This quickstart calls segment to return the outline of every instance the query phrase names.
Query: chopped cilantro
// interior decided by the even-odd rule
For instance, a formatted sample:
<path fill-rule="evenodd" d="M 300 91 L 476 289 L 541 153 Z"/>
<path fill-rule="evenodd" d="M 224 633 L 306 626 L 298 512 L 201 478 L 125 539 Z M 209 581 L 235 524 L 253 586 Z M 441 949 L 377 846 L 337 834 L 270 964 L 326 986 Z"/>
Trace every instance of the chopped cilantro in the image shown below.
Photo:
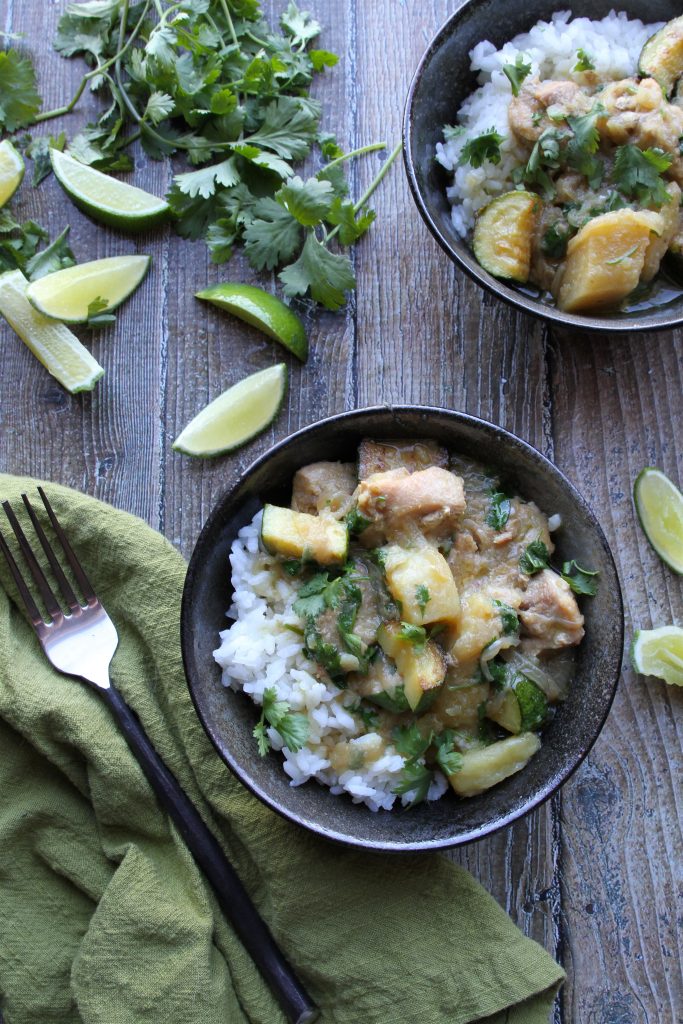
<path fill-rule="evenodd" d="M 510 82 L 512 93 L 515 97 L 519 95 L 520 88 L 525 78 L 530 74 L 532 67 L 530 63 L 525 62 L 522 54 L 518 53 L 516 58 L 514 64 L 503 64 L 502 70 Z"/>
<path fill-rule="evenodd" d="M 573 69 L 576 72 L 586 72 L 595 70 L 595 65 L 590 57 L 584 49 L 580 48 L 577 51 L 577 61 Z"/>
<path fill-rule="evenodd" d="M 412 722 L 409 726 L 397 726 L 392 731 L 392 739 L 397 751 L 404 756 L 412 759 L 417 758 L 423 755 L 431 744 L 433 737 L 430 731 L 426 736 L 422 734 L 416 722 Z"/>
<path fill-rule="evenodd" d="M 566 253 L 567 245 L 572 232 L 568 225 L 561 220 L 557 220 L 547 228 L 542 237 L 541 242 L 541 248 L 545 255 L 553 259 L 561 259 Z"/>
<path fill-rule="evenodd" d="M 468 141 L 463 147 L 458 162 L 458 167 L 468 163 L 474 168 L 479 168 L 487 161 L 493 164 L 499 164 L 501 159 L 500 146 L 504 139 L 493 127 L 482 134 Z"/>
<path fill-rule="evenodd" d="M 399 634 L 401 638 L 411 643 L 418 651 L 424 648 L 427 641 L 426 629 L 424 627 L 412 624 L 406 622 L 402 622 L 400 627 Z"/>
<path fill-rule="evenodd" d="M 109 307 L 109 300 L 100 296 L 98 296 L 88 304 L 87 313 L 87 326 L 94 329 L 106 326 L 116 322 L 116 317 L 112 314 L 103 312 Z"/>
<path fill-rule="evenodd" d="M 599 144 L 599 132 L 597 126 L 597 121 L 600 115 L 604 113 L 605 108 L 600 103 L 596 103 L 590 112 L 584 115 L 568 115 L 566 119 L 573 133 L 567 145 L 566 158 L 569 166 L 586 177 L 591 188 L 597 188 L 602 181 L 604 173 L 604 162 L 596 154 Z"/>
<path fill-rule="evenodd" d="M 379 715 L 377 711 L 363 704 L 360 699 L 353 704 L 347 707 L 347 710 L 361 719 L 366 728 L 370 730 L 376 730 L 379 724 Z"/>
<path fill-rule="evenodd" d="M 486 524 L 498 531 L 502 529 L 507 524 L 511 510 L 511 500 L 504 492 L 496 491 L 491 494 L 486 519 Z"/>
<path fill-rule="evenodd" d="M 465 130 L 464 126 L 453 126 L 446 124 L 443 128 L 443 134 L 445 142 L 452 141 L 462 135 Z"/>
<path fill-rule="evenodd" d="M 261 716 L 252 733 L 256 737 L 260 755 L 264 757 L 271 745 L 267 735 L 267 723 L 279 733 L 286 747 L 292 752 L 296 752 L 302 748 L 308 738 L 309 730 L 309 722 L 306 715 L 292 712 L 289 707 L 288 702 L 277 700 L 277 691 L 273 686 L 264 690 Z"/>
<path fill-rule="evenodd" d="M 31 59 L 20 55 L 15 49 L 0 51 L 0 128 L 11 133 L 34 122 L 42 104 L 36 89 L 36 75 Z"/>
<path fill-rule="evenodd" d="M 600 572 L 587 570 L 579 566 L 575 560 L 564 562 L 561 575 L 575 593 L 594 597 L 597 592 L 598 582 L 596 578 Z"/>
<path fill-rule="evenodd" d="M 657 147 L 641 150 L 636 145 L 628 144 L 617 148 L 613 172 L 613 181 L 621 193 L 629 199 L 636 200 L 644 205 L 660 207 L 672 198 L 666 190 L 665 183 L 661 176 L 671 165 L 672 157 Z"/>
<path fill-rule="evenodd" d="M 413 761 L 408 761 L 402 771 L 402 776 L 400 781 L 393 790 L 395 794 L 403 795 L 414 791 L 414 795 L 408 806 L 412 807 L 416 804 L 425 800 L 428 794 L 429 788 L 433 780 L 433 771 L 423 764 Z"/>
<path fill-rule="evenodd" d="M 516 635 L 519 633 L 520 625 L 517 613 L 513 608 L 500 600 L 494 599 L 493 603 L 499 612 L 503 629 L 504 635 Z"/>
<path fill-rule="evenodd" d="M 329 573 L 320 573 L 315 575 L 300 588 L 298 597 L 293 606 L 294 612 L 302 618 L 316 618 L 323 611 L 326 606 L 325 592 L 329 582 Z"/>
<path fill-rule="evenodd" d="M 463 758 L 461 753 L 455 750 L 454 745 L 456 734 L 453 730 L 447 729 L 434 738 L 434 744 L 436 747 L 436 760 L 438 765 L 446 775 L 451 775 L 460 770 L 463 765 Z"/>
<path fill-rule="evenodd" d="M 428 587 L 424 584 L 420 584 L 416 587 L 415 596 L 416 602 L 422 613 L 423 618 L 428 603 L 430 602 L 431 598 Z"/>
<path fill-rule="evenodd" d="M 347 514 L 345 521 L 350 534 L 355 536 L 361 533 L 370 525 L 371 521 L 364 516 L 359 512 L 357 504 L 354 505 Z"/>
<path fill-rule="evenodd" d="M 532 575 L 539 571 L 549 567 L 549 554 L 548 549 L 544 542 L 538 539 L 529 544 L 525 550 L 519 561 L 521 571 L 528 575 Z"/>
<path fill-rule="evenodd" d="M 290 559 L 282 562 L 281 566 L 286 575 L 292 577 L 296 577 L 301 573 L 303 566 L 302 560 L 296 559 Z"/>

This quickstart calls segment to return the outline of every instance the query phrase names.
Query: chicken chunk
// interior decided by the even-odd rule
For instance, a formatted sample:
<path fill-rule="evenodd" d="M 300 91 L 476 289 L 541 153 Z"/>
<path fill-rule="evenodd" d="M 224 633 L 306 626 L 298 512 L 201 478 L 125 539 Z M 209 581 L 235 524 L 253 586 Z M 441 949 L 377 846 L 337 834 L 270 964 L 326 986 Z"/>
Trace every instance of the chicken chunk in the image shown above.
<path fill-rule="evenodd" d="M 592 99 L 573 81 L 546 81 L 530 80 L 523 85 L 518 96 L 512 98 L 508 108 L 508 120 L 511 131 L 522 142 L 535 143 L 547 128 L 557 127 L 556 122 L 547 115 L 548 108 L 553 107 L 563 114 L 583 115 L 592 108 Z"/>
<path fill-rule="evenodd" d="M 357 483 L 354 465 L 340 462 L 317 462 L 304 467 L 297 471 L 294 477 L 291 504 L 293 510 L 315 515 L 321 512 L 328 512 L 338 519 L 342 519 L 353 505 L 352 496 Z"/>
<path fill-rule="evenodd" d="M 411 474 L 404 468 L 373 474 L 360 483 L 357 494 L 358 508 L 361 515 L 374 522 L 381 523 L 388 538 L 409 535 L 416 529 L 430 537 L 444 537 L 453 532 L 465 507 L 463 479 L 440 467 L 431 467 Z"/>
<path fill-rule="evenodd" d="M 643 149 L 659 147 L 672 156 L 672 162 L 667 172 L 669 177 L 683 186 L 683 157 L 680 153 L 679 142 L 683 132 L 683 108 L 665 101 L 660 85 L 652 77 L 639 81 L 629 78 L 608 84 L 598 97 L 606 112 L 598 121 L 598 130 L 616 145 L 634 144 Z"/>
<path fill-rule="evenodd" d="M 545 569 L 531 579 L 521 602 L 519 615 L 524 632 L 539 641 L 538 650 L 556 649 L 579 644 L 584 635 L 584 618 L 579 609 L 573 593 L 568 585 L 560 576 L 548 569 Z"/>
<path fill-rule="evenodd" d="M 431 466 L 448 467 L 448 451 L 430 439 L 413 440 L 391 439 L 379 441 L 364 439 L 359 446 L 359 457 L 358 473 L 359 479 L 364 479 L 373 474 L 403 467 L 412 472 L 423 470 Z"/>

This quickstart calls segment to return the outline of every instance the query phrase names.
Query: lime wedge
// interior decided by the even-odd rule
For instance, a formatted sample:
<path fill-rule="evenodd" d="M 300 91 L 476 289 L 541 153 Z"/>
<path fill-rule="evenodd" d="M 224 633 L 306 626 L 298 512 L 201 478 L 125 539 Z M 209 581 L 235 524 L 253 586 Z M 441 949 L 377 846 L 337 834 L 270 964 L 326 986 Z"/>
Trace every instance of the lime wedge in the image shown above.
<path fill-rule="evenodd" d="M 99 304 L 97 312 L 104 313 L 116 308 L 137 288 L 147 272 L 151 258 L 146 255 L 128 255 L 106 258 L 73 266 L 47 275 L 31 283 L 26 290 L 26 297 L 37 310 L 46 316 L 69 323 L 79 323 L 87 321 L 89 317 L 88 309 L 98 298 L 106 302 L 106 306 Z"/>
<path fill-rule="evenodd" d="M 303 362 L 308 358 L 308 342 L 304 326 L 300 318 L 280 299 L 263 289 L 245 284 L 226 282 L 215 285 L 196 293 L 197 298 L 204 299 L 228 311 L 280 343 Z"/>
<path fill-rule="evenodd" d="M 669 684 L 683 686 L 683 628 L 671 625 L 649 630 L 636 630 L 631 649 L 631 659 L 634 670 L 643 675 L 655 676 L 664 680 Z"/>
<path fill-rule="evenodd" d="M 55 176 L 76 205 L 95 220 L 127 231 L 140 231 L 165 220 L 170 210 L 166 201 L 81 163 L 68 154 L 52 148 L 49 153 Z"/>
<path fill-rule="evenodd" d="M 50 319 L 37 312 L 26 298 L 25 293 L 28 282 L 20 270 L 14 270 L 0 275 L 0 312 L 31 351 L 53 376 L 71 393 L 92 389 L 104 371 L 91 354 L 65 325 Z"/>
<path fill-rule="evenodd" d="M 0 142 L 0 207 L 4 206 L 20 185 L 24 175 L 25 165 L 22 156 L 8 140 Z"/>
<path fill-rule="evenodd" d="M 285 363 L 281 363 L 248 376 L 220 395 L 201 411 L 184 429 L 172 445 L 175 450 L 194 456 L 211 457 L 231 451 L 247 442 L 267 427 L 275 418 L 283 401 L 287 380 L 287 369 Z"/>
<path fill-rule="evenodd" d="M 648 540 L 661 559 L 676 573 L 683 574 L 683 495 L 662 471 L 653 467 L 645 467 L 637 477 L 634 487 L 634 503 L 642 527 Z"/>

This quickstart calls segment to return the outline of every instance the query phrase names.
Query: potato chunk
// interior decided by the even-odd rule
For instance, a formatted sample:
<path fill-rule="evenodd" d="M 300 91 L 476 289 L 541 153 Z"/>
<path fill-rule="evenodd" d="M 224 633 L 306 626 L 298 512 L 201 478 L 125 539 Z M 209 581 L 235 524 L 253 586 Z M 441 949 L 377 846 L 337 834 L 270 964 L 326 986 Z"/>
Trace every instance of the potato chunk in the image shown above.
<path fill-rule="evenodd" d="M 640 280 L 649 246 L 653 235 L 660 236 L 664 233 L 664 223 L 661 215 L 650 211 L 637 211 L 622 209 L 598 216 L 589 221 L 568 244 L 566 261 L 560 269 L 553 284 L 553 291 L 559 308 L 568 312 L 583 312 L 615 306 L 634 290 Z"/>
<path fill-rule="evenodd" d="M 451 571 L 443 555 L 434 548 L 427 547 L 416 550 L 407 550 L 395 544 L 382 548 L 388 588 L 393 598 L 400 603 L 402 620 L 412 624 L 425 625 L 436 622 L 448 622 L 457 620 L 460 612 L 459 594 Z"/>
<path fill-rule="evenodd" d="M 466 751 L 463 755 L 462 769 L 449 776 L 449 780 L 455 792 L 461 796 L 471 796 L 481 793 L 522 769 L 541 746 L 541 741 L 535 733 L 523 733 L 494 743 L 486 747 Z"/>
<path fill-rule="evenodd" d="M 447 672 L 444 658 L 439 648 L 433 641 L 427 640 L 422 647 L 401 636 L 401 625 L 396 622 L 385 622 L 378 631 L 378 639 L 384 653 L 393 660 L 403 681 L 405 697 L 411 710 L 417 712 L 426 706 L 425 697 L 431 694 L 443 684 Z"/>

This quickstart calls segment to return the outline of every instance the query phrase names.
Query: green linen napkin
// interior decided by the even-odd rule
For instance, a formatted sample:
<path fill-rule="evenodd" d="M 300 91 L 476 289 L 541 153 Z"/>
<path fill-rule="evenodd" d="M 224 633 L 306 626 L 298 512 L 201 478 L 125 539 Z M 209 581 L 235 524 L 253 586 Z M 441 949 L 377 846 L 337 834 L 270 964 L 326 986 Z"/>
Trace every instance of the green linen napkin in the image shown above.
<path fill-rule="evenodd" d="M 19 609 L 3 563 L 0 590 L 0 1000 L 6 1024 L 81 1022 L 88 1024 L 283 1024 L 283 1015 L 220 910 L 185 846 L 163 813 L 102 701 L 86 685 L 53 672 Z M 491 897 L 464 871 L 437 855 L 398 857 L 349 851 L 308 834 L 265 808 L 232 777 L 207 739 L 193 709 L 184 680 L 179 643 L 179 609 L 186 564 L 168 542 L 136 518 L 66 488 L 49 483 L 48 494 L 120 635 L 113 666 L 113 679 L 137 714 L 160 754 L 216 832 L 269 926 L 330 1024 L 462 1024 L 488 1017 L 491 1024 L 545 1024 L 562 972 L 541 947 L 525 938 Z M 0 475 L 0 496 L 19 508 L 21 491 L 35 492 L 36 481 Z"/>

